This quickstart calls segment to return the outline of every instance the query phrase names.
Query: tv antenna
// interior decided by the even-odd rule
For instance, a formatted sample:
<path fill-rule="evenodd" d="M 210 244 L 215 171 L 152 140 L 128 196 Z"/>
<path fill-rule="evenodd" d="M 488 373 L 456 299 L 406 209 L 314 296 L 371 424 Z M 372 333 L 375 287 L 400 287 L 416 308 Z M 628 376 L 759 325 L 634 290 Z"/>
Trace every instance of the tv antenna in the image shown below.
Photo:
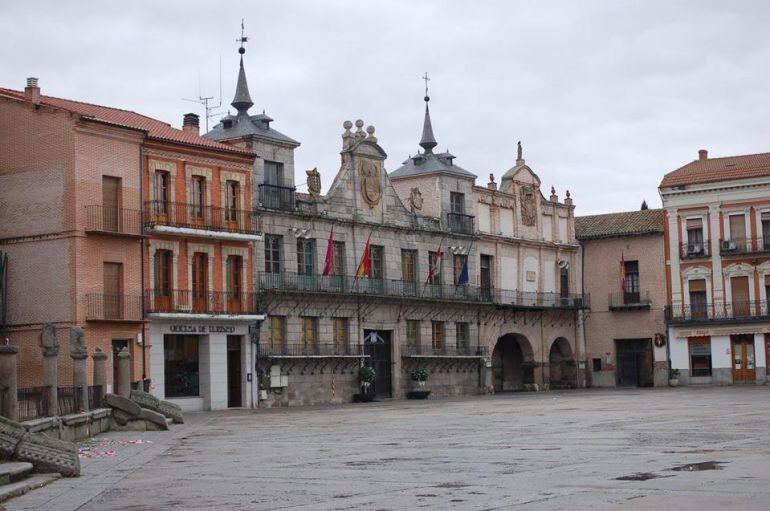
<path fill-rule="evenodd" d="M 199 95 L 197 99 L 182 98 L 183 100 L 200 104 L 204 106 L 205 112 L 205 131 L 209 132 L 209 120 L 222 112 L 214 111 L 222 106 L 222 66 L 221 53 L 219 56 L 219 98 L 216 105 L 212 105 L 208 104 L 214 99 L 214 96 L 202 96 L 200 89 L 200 73 L 199 76 Z"/>

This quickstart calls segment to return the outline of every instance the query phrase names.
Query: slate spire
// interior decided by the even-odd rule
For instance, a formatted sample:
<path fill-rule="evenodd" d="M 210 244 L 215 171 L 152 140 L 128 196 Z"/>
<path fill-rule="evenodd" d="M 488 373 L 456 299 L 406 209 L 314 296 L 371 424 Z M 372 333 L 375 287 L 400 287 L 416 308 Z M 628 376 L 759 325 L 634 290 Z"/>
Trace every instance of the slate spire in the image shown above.
<path fill-rule="evenodd" d="M 437 146 L 437 142 L 433 133 L 428 102 L 429 104 L 430 99 L 428 95 L 428 87 L 427 83 L 429 79 L 426 72 L 423 78 L 426 81 L 424 102 L 426 103 L 425 108 L 424 125 L 422 135 L 419 145 L 424 149 L 426 154 L 432 154 L 433 148 Z"/>
<path fill-rule="evenodd" d="M 243 63 L 243 55 L 246 51 L 243 44 L 248 41 L 248 37 L 244 36 L 243 32 L 244 28 L 242 19 L 242 29 L 241 38 L 237 39 L 237 42 L 240 42 L 240 46 L 238 50 L 240 54 L 240 65 L 236 89 L 235 96 L 231 104 L 237 110 L 239 115 L 248 115 L 248 109 L 253 106 L 253 102 L 250 97 L 248 86 Z"/>

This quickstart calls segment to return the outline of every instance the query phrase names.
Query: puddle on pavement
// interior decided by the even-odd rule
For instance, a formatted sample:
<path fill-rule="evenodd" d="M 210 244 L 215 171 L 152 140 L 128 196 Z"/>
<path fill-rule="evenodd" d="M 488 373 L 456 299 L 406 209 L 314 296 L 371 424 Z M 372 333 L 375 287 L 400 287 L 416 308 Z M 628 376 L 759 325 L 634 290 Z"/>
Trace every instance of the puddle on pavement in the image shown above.
<path fill-rule="evenodd" d="M 708 461 L 702 462 L 689 464 L 673 467 L 669 470 L 676 471 L 698 471 L 717 470 L 721 470 L 724 468 L 721 466 L 728 462 L 714 461 Z"/>
<path fill-rule="evenodd" d="M 652 479 L 660 478 L 673 477 L 671 476 L 666 476 L 653 473 L 644 472 L 634 474 L 615 478 L 615 480 L 626 481 L 644 481 Z"/>

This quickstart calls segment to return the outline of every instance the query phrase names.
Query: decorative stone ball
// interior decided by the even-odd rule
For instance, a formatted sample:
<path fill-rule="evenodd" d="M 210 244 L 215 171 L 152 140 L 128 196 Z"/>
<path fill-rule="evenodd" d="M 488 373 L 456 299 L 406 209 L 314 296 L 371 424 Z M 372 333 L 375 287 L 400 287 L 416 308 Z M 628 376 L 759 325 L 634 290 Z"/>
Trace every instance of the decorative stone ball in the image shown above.
<path fill-rule="evenodd" d="M 351 121 L 347 120 L 345 122 L 344 120 L 343 127 L 344 129 L 348 130 L 352 128 L 353 124 Z"/>
<path fill-rule="evenodd" d="M 359 119 L 355 121 L 355 126 L 360 129 L 361 128 L 364 126 L 364 121 L 360 119 Z"/>
<path fill-rule="evenodd" d="M 244 47 L 240 47 L 239 50 L 238 50 L 241 55 L 245 53 L 245 49 Z"/>
<path fill-rule="evenodd" d="M 371 125 L 366 128 L 366 132 L 370 135 L 373 135 L 375 132 L 375 127 L 372 125 Z"/>

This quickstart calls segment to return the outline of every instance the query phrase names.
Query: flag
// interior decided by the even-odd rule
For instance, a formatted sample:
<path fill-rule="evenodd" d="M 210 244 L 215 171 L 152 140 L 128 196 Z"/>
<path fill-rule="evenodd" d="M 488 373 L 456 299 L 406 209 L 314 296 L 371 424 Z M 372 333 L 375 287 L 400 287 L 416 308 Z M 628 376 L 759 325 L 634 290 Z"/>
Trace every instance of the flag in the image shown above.
<path fill-rule="evenodd" d="M 620 284 L 622 292 L 625 293 L 626 291 L 626 279 L 625 266 L 624 255 L 622 252 L 620 263 Z"/>
<path fill-rule="evenodd" d="M 325 263 L 323 272 L 323 276 L 327 276 L 331 274 L 333 262 L 333 225 L 328 239 L 326 252 Z"/>
<path fill-rule="evenodd" d="M 357 268 L 355 276 L 356 278 L 361 277 L 365 277 L 369 278 L 371 275 L 370 243 L 371 233 L 370 232 L 365 245 L 360 262 Z"/>
<path fill-rule="evenodd" d="M 457 280 L 457 285 L 463 285 L 469 283 L 468 264 L 468 257 L 466 256 L 464 260 L 463 266 Z"/>
<path fill-rule="evenodd" d="M 429 268 L 428 275 L 426 280 L 426 284 L 430 282 L 434 277 L 440 273 L 441 264 L 443 257 L 442 247 L 443 239 L 440 243 L 435 255 L 433 263 Z"/>

